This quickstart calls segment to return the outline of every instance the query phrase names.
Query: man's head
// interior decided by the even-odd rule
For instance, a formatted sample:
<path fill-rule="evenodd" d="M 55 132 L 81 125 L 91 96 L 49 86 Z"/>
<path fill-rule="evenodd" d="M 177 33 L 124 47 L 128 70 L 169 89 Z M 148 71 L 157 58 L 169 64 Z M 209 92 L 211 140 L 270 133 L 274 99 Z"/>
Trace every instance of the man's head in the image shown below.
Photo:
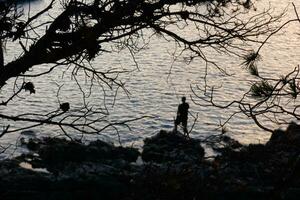
<path fill-rule="evenodd" d="M 184 95 L 181 99 L 183 103 L 186 101 L 186 97 Z"/>

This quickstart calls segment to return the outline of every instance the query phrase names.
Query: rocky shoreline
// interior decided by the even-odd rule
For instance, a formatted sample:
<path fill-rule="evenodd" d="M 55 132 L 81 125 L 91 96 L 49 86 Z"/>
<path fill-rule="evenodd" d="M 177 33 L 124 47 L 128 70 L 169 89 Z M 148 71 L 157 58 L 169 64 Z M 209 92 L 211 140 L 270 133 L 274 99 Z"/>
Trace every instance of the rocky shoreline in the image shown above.
<path fill-rule="evenodd" d="M 46 138 L 37 140 L 29 140 L 26 144 L 30 152 L 16 158 L 0 161 L 0 199 L 43 199 L 47 200 L 88 199 L 152 199 L 234 199 L 297 199 L 300 194 L 300 126 L 292 122 L 285 131 L 275 130 L 267 144 L 253 144 L 244 146 L 226 136 L 222 136 L 222 147 L 214 147 L 220 154 L 213 159 L 205 159 L 205 153 L 198 139 L 189 139 L 178 133 L 161 131 L 153 137 L 145 140 L 142 153 L 136 149 L 127 147 L 118 147 L 98 140 L 88 144 L 56 138 Z"/>

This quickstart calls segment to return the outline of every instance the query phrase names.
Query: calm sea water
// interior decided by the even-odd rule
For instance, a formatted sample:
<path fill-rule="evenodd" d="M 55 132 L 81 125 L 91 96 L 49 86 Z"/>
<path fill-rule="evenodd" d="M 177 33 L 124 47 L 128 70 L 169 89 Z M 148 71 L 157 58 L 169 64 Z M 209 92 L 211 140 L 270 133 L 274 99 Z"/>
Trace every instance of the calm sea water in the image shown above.
<path fill-rule="evenodd" d="M 133 70 L 132 72 L 120 75 L 120 80 L 126 82 L 126 89 L 130 92 L 129 96 L 122 90 L 118 91 L 114 106 L 112 101 L 115 93 L 105 88 L 106 97 L 104 98 L 103 88 L 96 86 L 92 88 L 93 93 L 87 100 L 90 104 L 104 108 L 104 101 L 109 113 L 108 120 L 124 120 L 147 115 L 152 117 L 135 122 L 130 123 L 131 130 L 125 127 L 119 127 L 120 134 L 122 143 L 127 145 L 142 146 L 143 138 L 153 135 L 161 129 L 172 130 L 173 122 L 181 96 L 187 95 L 191 113 L 195 116 L 198 112 L 199 117 L 190 136 L 200 138 L 219 133 L 218 125 L 229 117 L 231 112 L 209 107 L 194 105 L 190 98 L 192 94 L 190 87 L 203 86 L 204 82 L 205 63 L 201 59 L 196 59 L 188 65 L 180 58 L 174 64 L 170 53 L 174 52 L 174 43 L 165 41 L 161 38 L 152 38 L 147 48 L 137 54 L 135 58 L 138 65 L 138 70 L 129 52 L 125 49 L 119 53 L 112 53 L 99 56 L 93 63 L 94 68 L 102 70 L 116 68 L 120 69 Z M 58 107 L 57 90 L 59 85 L 63 85 L 60 94 L 60 102 L 70 102 L 71 108 L 82 106 L 83 100 L 75 79 L 70 76 L 71 72 L 64 68 L 59 68 L 46 76 L 30 79 L 36 86 L 36 94 L 32 95 L 25 94 L 20 98 L 16 99 L 13 104 L 2 110 L 2 112 L 18 114 L 25 112 L 31 112 L 46 113 Z M 300 49 L 300 24 L 295 23 L 286 28 L 276 36 L 272 38 L 262 51 L 262 60 L 259 65 L 260 74 L 277 77 L 291 70 L 300 63 L 299 57 Z M 207 50 L 207 56 L 212 59 L 233 75 L 229 77 L 223 75 L 213 68 L 209 70 L 208 80 L 210 84 L 223 86 L 222 90 L 216 94 L 218 102 L 225 103 L 238 98 L 249 89 L 250 82 L 253 78 L 240 66 L 241 60 L 236 57 L 223 55 Z M 231 120 L 227 126 L 228 134 L 244 143 L 261 143 L 267 141 L 270 135 L 256 127 L 254 123 L 243 115 L 239 115 Z M 288 12 L 284 19 L 295 18 L 291 1 L 269 0 L 271 1 L 260 1 L 255 5 L 260 10 L 272 6 L 277 14 L 287 7 Z M 56 127 L 48 126 L 44 126 L 31 129 L 38 135 L 54 135 L 61 134 Z M 88 139 L 98 137 L 109 139 L 117 142 L 117 133 L 111 129 L 98 136 L 89 136 Z M 21 133 L 6 134 L 1 140 L 3 145 L 14 143 Z M 8 44 L 6 51 L 7 62 L 17 56 L 18 52 L 13 44 Z M 48 0 L 43 0 L 30 4 L 30 11 L 35 12 L 47 5 Z M 82 73 L 77 76 L 85 91 L 89 88 L 89 83 Z M 10 93 L 12 84 L 8 84 L 1 93 L 1 98 Z M 38 66 L 33 72 L 40 72 L 48 66 Z M 190 127 L 194 119 L 191 115 L 188 122 Z M 61 9 L 57 8 L 53 11 L 53 15 L 59 13 Z M 29 11 L 29 4 L 24 5 L 25 12 Z M 17 127 L 22 124 L 11 122 L 13 127 Z M 296 3 L 296 7 L 300 9 L 300 3 Z M 2 122 L 4 126 L 8 122 Z"/>

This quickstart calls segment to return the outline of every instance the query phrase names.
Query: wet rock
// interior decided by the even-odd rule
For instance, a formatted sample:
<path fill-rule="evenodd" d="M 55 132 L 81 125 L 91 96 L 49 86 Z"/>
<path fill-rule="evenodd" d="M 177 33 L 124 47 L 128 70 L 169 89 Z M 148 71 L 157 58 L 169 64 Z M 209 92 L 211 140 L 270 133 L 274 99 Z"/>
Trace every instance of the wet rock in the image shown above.
<path fill-rule="evenodd" d="M 26 136 L 30 136 L 35 137 L 36 135 L 36 133 L 34 131 L 30 130 L 27 130 L 23 131 L 19 134 Z"/>
<path fill-rule="evenodd" d="M 142 159 L 147 162 L 155 162 L 159 163 L 168 162 L 197 162 L 201 161 L 204 155 L 204 150 L 201 146 L 199 141 L 195 139 L 190 139 L 185 137 L 179 133 L 167 132 L 162 130 L 156 135 L 150 138 L 145 139 L 143 149 L 142 155 Z"/>
<path fill-rule="evenodd" d="M 75 163 L 80 164 L 86 162 L 95 162 L 106 163 L 119 164 L 123 162 L 135 162 L 140 154 L 138 150 L 134 148 L 124 147 L 117 147 L 111 144 L 98 140 L 86 145 L 82 143 L 76 141 L 72 141 L 60 138 L 45 138 L 38 141 L 34 140 L 30 140 L 27 144 L 28 149 L 32 150 L 37 152 L 38 156 L 34 157 L 30 157 L 32 165 L 36 168 L 46 168 L 50 171 L 57 173 L 59 171 L 63 169 L 70 163 Z"/>

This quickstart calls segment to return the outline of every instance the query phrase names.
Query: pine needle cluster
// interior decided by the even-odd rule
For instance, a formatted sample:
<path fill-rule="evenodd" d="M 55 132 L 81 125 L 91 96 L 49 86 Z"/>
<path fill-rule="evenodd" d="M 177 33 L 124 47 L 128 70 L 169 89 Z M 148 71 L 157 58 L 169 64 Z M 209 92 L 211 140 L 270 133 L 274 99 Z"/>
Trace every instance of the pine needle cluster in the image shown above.
<path fill-rule="evenodd" d="M 258 82 L 252 85 L 250 91 L 252 95 L 252 96 L 257 97 L 270 97 L 268 96 L 272 95 L 273 91 L 274 91 L 274 87 L 267 81 L 262 81 Z"/>
<path fill-rule="evenodd" d="M 250 73 L 250 74 L 255 76 L 259 76 L 259 74 L 257 66 L 257 61 L 260 60 L 260 55 L 254 51 L 252 51 L 247 54 L 243 56 L 244 62 L 242 63 Z"/>

